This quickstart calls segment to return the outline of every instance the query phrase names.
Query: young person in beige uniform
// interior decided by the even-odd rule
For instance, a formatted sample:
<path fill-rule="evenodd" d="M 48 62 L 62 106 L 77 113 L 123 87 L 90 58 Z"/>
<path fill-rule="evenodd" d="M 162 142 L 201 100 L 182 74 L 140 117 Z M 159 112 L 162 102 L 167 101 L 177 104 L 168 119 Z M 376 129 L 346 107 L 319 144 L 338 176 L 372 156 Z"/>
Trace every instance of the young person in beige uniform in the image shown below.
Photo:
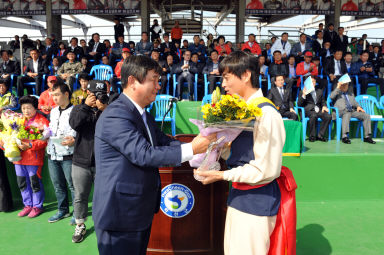
<path fill-rule="evenodd" d="M 229 194 L 224 243 L 224 250 L 226 255 L 264 255 L 268 254 L 270 243 L 270 237 L 274 229 L 280 204 L 280 191 L 276 180 L 280 175 L 282 164 L 282 153 L 286 135 L 282 117 L 274 106 L 268 99 L 264 98 L 257 81 L 258 73 L 257 59 L 243 52 L 233 52 L 223 60 L 219 67 L 223 77 L 223 87 L 228 94 L 237 94 L 243 98 L 249 103 L 256 102 L 262 110 L 262 116 L 255 122 L 254 131 L 244 131 L 232 142 L 230 155 L 227 159 L 227 164 L 230 170 L 222 171 L 201 171 L 197 169 L 194 173 L 206 177 L 201 183 L 208 184 L 223 180 L 232 182 L 232 187 Z"/>

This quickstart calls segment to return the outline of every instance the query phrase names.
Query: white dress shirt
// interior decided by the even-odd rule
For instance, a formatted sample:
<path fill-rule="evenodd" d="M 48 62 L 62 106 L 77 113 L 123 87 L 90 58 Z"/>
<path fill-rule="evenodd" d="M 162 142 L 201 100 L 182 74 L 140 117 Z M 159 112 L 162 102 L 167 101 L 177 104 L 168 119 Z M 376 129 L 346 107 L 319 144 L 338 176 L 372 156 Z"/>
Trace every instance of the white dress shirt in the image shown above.
<path fill-rule="evenodd" d="M 191 160 L 192 160 L 193 156 L 193 151 L 192 144 L 190 143 L 183 143 L 185 144 L 181 144 L 181 163 Z M 127 97 L 134 105 L 139 112 L 141 116 L 142 116 L 145 110 L 140 106 L 132 99 L 127 95 L 124 92 L 123 94 L 127 96 Z M 146 123 L 145 124 L 146 128 L 150 138 L 150 141 L 153 147 L 153 142 L 151 133 Z"/>
<path fill-rule="evenodd" d="M 38 73 L 38 59 L 37 61 L 31 60 L 33 61 L 33 65 L 34 73 Z"/>

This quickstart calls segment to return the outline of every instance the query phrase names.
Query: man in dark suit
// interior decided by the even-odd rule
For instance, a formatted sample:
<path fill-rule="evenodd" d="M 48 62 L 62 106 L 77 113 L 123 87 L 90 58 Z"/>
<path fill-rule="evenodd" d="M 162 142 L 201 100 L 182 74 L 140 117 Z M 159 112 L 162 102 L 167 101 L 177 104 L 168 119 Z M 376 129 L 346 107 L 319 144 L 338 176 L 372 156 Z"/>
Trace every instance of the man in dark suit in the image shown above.
<path fill-rule="evenodd" d="M 324 42 L 323 44 L 323 48 L 320 49 L 319 54 L 318 54 L 322 61 L 322 65 L 325 66 L 328 60 L 331 59 L 334 53 L 333 49 L 331 47 L 331 43 L 329 42 Z"/>
<path fill-rule="evenodd" d="M 114 33 L 115 41 L 117 44 L 118 40 L 118 37 L 121 36 L 124 38 L 124 25 L 120 23 L 120 22 L 119 18 L 114 18 L 114 20 L 113 20 L 115 24 L 114 27 Z M 128 46 L 127 48 L 129 48 Z"/>
<path fill-rule="evenodd" d="M 122 58 L 122 50 L 125 48 L 129 48 L 129 44 L 126 42 L 124 42 L 124 37 L 125 36 L 121 35 L 119 37 L 118 35 L 118 40 L 117 42 L 113 44 L 111 53 L 109 57 L 109 61 L 110 65 L 114 68 L 116 65 L 116 59 Z"/>
<path fill-rule="evenodd" d="M 191 52 L 188 50 L 186 50 L 183 55 L 184 59 L 177 64 L 176 64 L 173 70 L 173 73 L 177 75 L 177 94 L 180 100 L 182 99 L 182 91 L 181 89 L 184 82 L 188 82 L 188 94 L 191 99 L 193 92 L 193 87 L 194 79 L 195 75 L 198 71 L 196 64 L 191 61 Z"/>
<path fill-rule="evenodd" d="M 328 31 L 327 29 L 324 33 L 324 42 L 331 42 L 332 46 L 331 44 L 332 49 L 334 49 L 333 42 L 336 37 L 337 37 L 337 33 L 334 30 L 334 26 L 331 22 L 328 26 Z"/>
<path fill-rule="evenodd" d="M 171 54 L 175 60 L 179 60 L 176 53 L 177 50 L 174 43 L 169 41 L 169 34 L 164 32 L 163 37 L 164 42 L 160 44 L 160 51 L 162 54 L 162 59 L 165 60 L 167 56 L 167 55 Z"/>
<path fill-rule="evenodd" d="M 282 56 L 280 51 L 279 50 L 275 50 L 273 54 L 274 62 L 271 63 L 268 70 L 268 74 L 272 77 L 277 77 L 275 76 L 281 75 L 285 77 L 288 77 L 289 75 L 289 68 L 287 63 L 282 60 Z"/>
<path fill-rule="evenodd" d="M 48 37 L 48 38 L 45 39 L 46 46 L 45 47 L 41 53 L 42 58 L 48 62 L 46 63 L 50 63 L 52 60 L 53 56 L 57 54 L 58 50 L 58 48 L 53 45 L 52 44 L 52 39 Z"/>
<path fill-rule="evenodd" d="M 334 50 L 341 50 L 342 52 L 346 52 L 348 44 L 348 36 L 344 35 L 344 27 L 339 27 L 338 30 L 338 34 L 333 40 L 333 46 Z"/>
<path fill-rule="evenodd" d="M 382 78 L 376 78 L 374 70 L 374 67 L 372 63 L 368 61 L 369 55 L 368 51 L 364 51 L 360 56 L 360 60 L 357 62 L 353 63 L 351 73 L 357 75 L 358 77 L 358 81 L 361 85 L 361 94 L 366 94 L 368 88 L 368 84 L 370 83 L 374 83 L 378 85 L 380 87 L 380 91 L 382 96 L 384 95 L 384 79 Z"/>
<path fill-rule="evenodd" d="M 150 235 L 152 220 L 160 205 L 161 184 L 158 167 L 166 165 L 177 165 L 191 159 L 194 154 L 205 152 L 209 144 L 216 139 L 216 134 L 206 137 L 198 136 L 191 143 L 183 144 L 170 138 L 160 131 L 152 116 L 146 112 L 145 107 L 153 102 L 160 87 L 157 81 L 161 72 L 160 66 L 147 56 L 131 56 L 124 63 L 122 69 L 122 84 L 123 92 L 118 99 L 108 106 L 99 119 L 96 126 L 95 141 L 96 174 L 93 204 L 93 217 L 98 243 L 98 248 L 101 255 L 114 254 L 145 255 Z"/>
<path fill-rule="evenodd" d="M 333 89 L 335 87 L 340 77 L 345 74 L 348 73 L 348 70 L 344 60 L 342 60 L 343 53 L 342 50 L 337 50 L 334 55 L 334 57 L 328 60 L 325 69 L 325 73 L 329 78 L 333 85 Z"/>
<path fill-rule="evenodd" d="M 332 118 L 326 105 L 326 102 L 323 96 L 323 90 L 317 88 L 309 94 L 306 93 L 306 87 L 299 93 L 298 102 L 298 107 L 304 107 L 306 117 L 309 117 L 308 127 L 310 132 L 309 141 L 313 143 L 316 139 L 325 142 L 328 140 L 324 136 L 327 130 Z M 320 125 L 320 129 L 318 134 L 316 138 L 316 133 L 318 118 L 322 120 Z M 313 87 L 316 85 L 316 80 L 312 78 Z"/>
<path fill-rule="evenodd" d="M 210 95 L 213 92 L 216 86 L 216 83 L 221 81 L 222 77 L 219 71 L 219 63 L 220 65 L 218 52 L 214 49 L 210 54 L 210 61 L 208 61 L 203 70 L 203 74 L 207 74 L 207 79 L 209 83 L 209 87 L 208 92 Z"/>
<path fill-rule="evenodd" d="M 10 60 L 9 57 L 8 51 L 4 50 L 1 52 L 2 63 L 0 67 L 0 80 L 6 83 L 8 88 L 10 87 L 11 79 L 11 74 L 20 75 L 20 68 L 19 64 L 15 61 Z"/>
<path fill-rule="evenodd" d="M 26 76 L 22 76 L 18 78 L 17 84 L 17 88 L 18 96 L 19 98 L 24 95 L 24 83 L 29 82 L 36 82 L 35 87 L 36 95 L 38 95 L 39 96 L 42 91 L 42 79 L 44 74 L 48 74 L 49 70 L 46 64 L 45 60 L 39 57 L 39 53 L 37 49 L 33 49 L 30 51 L 30 55 L 33 59 L 29 61 L 26 64 L 26 68 L 24 74 Z M 28 91 L 28 94 L 32 94 L 32 89 L 30 86 L 26 87 Z"/>
<path fill-rule="evenodd" d="M 373 64 L 375 73 L 378 74 L 380 70 L 380 67 L 382 67 L 383 61 L 383 55 L 380 51 L 380 47 L 376 45 L 375 45 L 372 52 L 369 53 L 369 61 Z"/>
<path fill-rule="evenodd" d="M 74 37 L 70 39 L 70 44 L 67 49 L 66 54 L 68 54 L 68 52 L 73 52 L 75 54 L 76 60 L 80 61 L 83 56 L 84 56 L 82 48 L 78 45 L 78 38 Z"/>
<path fill-rule="evenodd" d="M 99 62 L 106 51 L 106 47 L 104 43 L 100 42 L 100 36 L 98 33 L 94 33 L 92 36 L 93 41 L 89 42 L 88 51 L 89 58 L 94 59 L 95 63 L 95 64 L 99 64 Z"/>
<path fill-rule="evenodd" d="M 268 97 L 267 98 L 271 100 L 275 105 L 279 111 L 282 116 L 282 117 L 286 117 L 293 120 L 298 120 L 297 114 L 295 113 L 294 106 L 292 99 L 292 88 L 288 85 L 285 89 L 284 86 L 284 76 L 276 76 L 274 79 L 274 83 L 276 86 L 271 88 L 268 93 Z"/>

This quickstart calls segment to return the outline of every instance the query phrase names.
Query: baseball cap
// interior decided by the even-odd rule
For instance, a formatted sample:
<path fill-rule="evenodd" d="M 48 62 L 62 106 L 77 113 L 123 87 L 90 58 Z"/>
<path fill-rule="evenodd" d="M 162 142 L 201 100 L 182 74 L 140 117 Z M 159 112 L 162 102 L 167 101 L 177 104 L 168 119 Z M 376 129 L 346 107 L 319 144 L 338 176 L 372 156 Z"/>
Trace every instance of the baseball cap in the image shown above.
<path fill-rule="evenodd" d="M 57 81 L 57 77 L 55 76 L 49 76 L 47 79 L 48 82 L 53 81 Z"/>
<path fill-rule="evenodd" d="M 123 47 L 122 52 L 130 52 L 132 51 L 128 48 L 124 48 Z"/>
<path fill-rule="evenodd" d="M 92 80 L 90 81 L 89 81 L 87 89 L 92 92 L 94 93 L 99 92 L 107 92 L 107 87 L 105 83 L 105 81 L 99 80 Z"/>
<path fill-rule="evenodd" d="M 309 57 L 313 57 L 313 56 L 312 52 L 308 51 L 304 54 L 304 56 Z"/>

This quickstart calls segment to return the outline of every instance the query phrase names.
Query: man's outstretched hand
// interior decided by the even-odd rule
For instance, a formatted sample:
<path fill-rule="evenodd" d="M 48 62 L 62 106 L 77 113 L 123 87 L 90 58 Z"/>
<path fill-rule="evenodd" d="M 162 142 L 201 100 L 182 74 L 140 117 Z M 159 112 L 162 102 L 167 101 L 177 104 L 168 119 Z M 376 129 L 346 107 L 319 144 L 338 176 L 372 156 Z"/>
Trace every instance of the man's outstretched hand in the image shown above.
<path fill-rule="evenodd" d="M 193 154 L 198 154 L 206 152 L 210 143 L 214 142 L 217 140 L 217 136 L 216 133 L 206 136 L 202 136 L 200 133 L 197 137 L 195 137 L 191 143 L 192 144 Z"/>

